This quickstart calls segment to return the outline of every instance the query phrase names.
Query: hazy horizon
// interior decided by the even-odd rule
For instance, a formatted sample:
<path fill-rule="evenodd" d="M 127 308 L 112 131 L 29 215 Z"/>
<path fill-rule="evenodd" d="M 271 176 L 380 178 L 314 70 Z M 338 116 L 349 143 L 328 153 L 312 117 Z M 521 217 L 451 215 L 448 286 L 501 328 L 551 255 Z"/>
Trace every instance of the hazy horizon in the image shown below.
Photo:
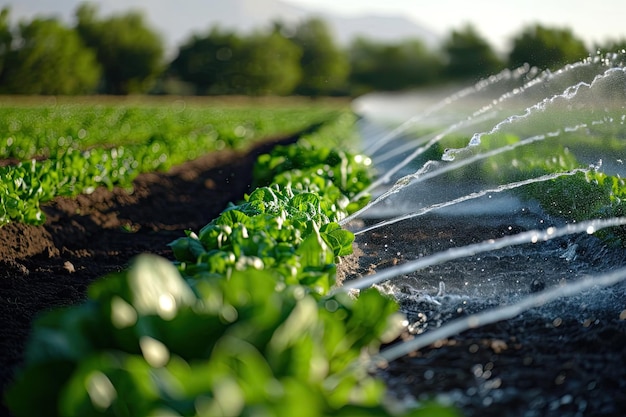
<path fill-rule="evenodd" d="M 587 0 L 570 0 L 564 8 L 563 2 L 552 0 L 527 0 L 523 2 L 508 2 L 504 5 L 494 5 L 493 0 L 475 0 L 470 4 L 457 0 L 440 0 L 421 6 L 415 0 L 345 0 L 341 2 L 334 0 L 241 0 L 247 9 L 249 19 L 260 21 L 271 13 L 291 16 L 302 12 L 301 8 L 314 13 L 332 14 L 347 17 L 370 15 L 406 18 L 423 29 L 441 37 L 470 23 L 486 38 L 495 49 L 502 52 L 509 49 L 510 40 L 527 25 L 537 23 L 553 27 L 569 28 L 590 47 L 608 40 L 626 39 L 626 28 L 623 24 L 623 17 L 626 13 L 626 3 L 622 0 L 596 0 L 591 7 Z M 178 13 L 173 14 L 169 11 L 173 3 L 165 0 L 100 0 L 94 2 L 100 5 L 102 15 L 138 7 L 145 10 L 150 23 L 164 34 L 170 47 L 177 46 L 184 38 L 208 25 L 202 25 L 204 15 L 208 24 L 212 15 L 219 15 L 223 19 L 228 19 L 229 14 L 220 15 L 220 10 L 227 10 L 234 2 L 210 2 L 199 0 L 181 0 L 176 4 Z M 24 17 L 34 14 L 56 14 L 69 20 L 74 10 L 84 0 L 59 0 L 52 2 L 41 0 L 0 1 L 0 6 L 11 6 L 13 17 Z M 380 29 L 377 36 L 383 35 L 392 28 Z M 208 11 L 210 7 L 215 7 L 215 14 Z M 225 22 L 232 25 L 237 22 Z"/>

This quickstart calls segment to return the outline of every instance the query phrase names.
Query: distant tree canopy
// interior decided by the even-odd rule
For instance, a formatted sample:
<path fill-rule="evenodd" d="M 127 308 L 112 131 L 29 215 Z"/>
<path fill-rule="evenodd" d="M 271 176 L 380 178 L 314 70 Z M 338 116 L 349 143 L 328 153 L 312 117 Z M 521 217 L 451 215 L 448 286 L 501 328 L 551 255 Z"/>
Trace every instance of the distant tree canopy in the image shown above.
<path fill-rule="evenodd" d="M 76 29 L 87 46 L 95 50 L 99 61 L 103 68 L 103 86 L 104 92 L 112 94 L 146 93 L 152 87 L 154 82 L 163 70 L 164 49 L 163 42 L 158 33 L 148 27 L 141 13 L 135 12 L 112 16 L 106 19 L 98 19 L 96 6 L 89 3 L 84 3 L 76 10 L 77 25 Z"/>
<path fill-rule="evenodd" d="M 300 62 L 302 70 L 302 77 L 296 89 L 296 93 L 306 95 L 326 95 L 336 93 L 346 88 L 346 84 L 350 70 L 350 64 L 346 53 L 337 46 L 326 24 L 323 20 L 315 18 L 303 22 L 296 27 L 294 35 L 291 39 L 302 51 Z"/>
<path fill-rule="evenodd" d="M 30 22 L 20 24 L 13 35 L 5 24 L 9 11 L 3 10 L 0 20 L 0 33 L 1 51 L 0 92 L 6 94 L 74 95 L 94 92 L 100 78 L 100 67 L 93 52 L 84 45 L 76 32 L 63 26 L 60 22 L 54 19 L 35 19 Z"/>
<path fill-rule="evenodd" d="M 217 28 L 213 28 L 207 35 L 194 35 L 179 48 L 177 57 L 171 63 L 169 67 L 169 73 L 178 78 L 195 86 L 195 91 L 197 95 L 210 94 L 225 94 L 232 89 L 232 80 L 236 75 L 238 70 L 233 64 L 232 59 L 241 53 L 243 43 L 240 37 L 230 32 L 223 32 Z"/>
<path fill-rule="evenodd" d="M 287 95 L 292 93 L 302 77 L 300 63 L 301 51 L 297 46 L 276 31 L 266 35 L 261 34 L 247 38 L 243 45 L 243 51 L 240 62 L 241 76 L 237 81 L 236 86 L 239 93 L 253 95 Z"/>
<path fill-rule="evenodd" d="M 350 60 L 351 66 L 350 83 L 355 92 L 360 93 L 375 90 L 395 90 L 426 85 L 436 80 L 441 67 L 441 62 L 437 55 L 429 51 L 421 41 L 411 40 L 396 44 L 382 44 L 361 38 L 356 40 L 350 47 Z"/>
<path fill-rule="evenodd" d="M 556 69 L 568 63 L 576 62 L 589 56 L 589 52 L 586 48 L 584 42 L 576 37 L 570 29 L 549 28 L 541 25 L 534 25 L 524 29 L 513 41 L 513 47 L 509 55 L 509 66 L 513 67 L 517 67 L 526 63 L 544 69 Z"/>
<path fill-rule="evenodd" d="M 452 79 L 478 79 L 495 73 L 503 69 L 505 65 L 498 57 L 487 41 L 480 36 L 473 26 L 468 25 L 460 30 L 453 30 L 450 36 L 444 44 L 443 49 L 448 61 L 445 70 L 446 75 Z"/>
<path fill-rule="evenodd" d="M 11 28 L 9 18 L 10 10 L 5 7 L 0 12 L 0 73 L 1 75 L 4 67 L 4 62 L 6 59 L 9 52 L 12 48 L 12 44 L 13 36 L 11 32 Z"/>
<path fill-rule="evenodd" d="M 178 48 L 175 58 L 166 63 L 164 41 L 139 12 L 131 11 L 100 18 L 97 6 L 83 2 L 75 11 L 76 24 L 70 28 L 58 19 L 37 18 L 12 25 L 8 6 L 0 12 L 0 94 L 111 94 L 164 93 L 210 95 L 234 94 L 255 95 L 357 95 L 371 91 L 408 89 L 436 83 L 474 81 L 498 72 L 504 67 L 503 60 L 473 26 L 468 25 L 452 31 L 440 47 L 432 48 L 415 38 L 385 44 L 368 38 L 357 39 L 347 46 L 339 46 L 323 19 L 314 18 L 294 23 L 276 23 L 271 27 L 247 35 L 221 30 L 217 26 L 192 36 Z M 584 44 L 571 30 L 534 25 L 523 28 L 513 40 L 511 49 L 506 56 L 507 65 L 513 68 L 527 63 L 542 69 L 553 69 L 589 56 Z M 626 49 L 626 39 L 607 42 L 593 48 L 604 53 Z"/>
<path fill-rule="evenodd" d="M 195 35 L 179 49 L 178 55 L 170 65 L 170 73 L 184 81 L 194 85 L 198 94 L 248 94 L 252 95 L 271 94 L 290 94 L 300 80 L 301 72 L 299 62 L 302 53 L 298 47 L 275 31 L 268 34 L 259 34 L 247 37 L 243 37 L 214 28 L 206 35 Z"/>

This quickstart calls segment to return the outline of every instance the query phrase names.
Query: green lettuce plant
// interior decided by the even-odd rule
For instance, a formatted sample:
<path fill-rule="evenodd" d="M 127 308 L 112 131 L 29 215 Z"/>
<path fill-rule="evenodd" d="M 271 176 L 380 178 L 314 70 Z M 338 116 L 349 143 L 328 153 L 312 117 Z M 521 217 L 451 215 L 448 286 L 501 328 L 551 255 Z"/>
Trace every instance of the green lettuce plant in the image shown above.
<path fill-rule="evenodd" d="M 374 289 L 361 292 L 356 298 L 346 293 L 329 291 L 334 284 L 336 259 L 351 252 L 353 235 L 333 221 L 347 214 L 346 196 L 332 182 L 300 181 L 295 187 L 276 184 L 256 189 L 239 204 L 231 206 L 197 233 L 191 232 L 171 244 L 176 263 L 151 255 L 141 255 L 128 270 L 111 275 L 90 285 L 86 303 L 46 313 L 35 323 L 28 346 L 24 368 L 6 394 L 6 402 L 16 417 L 47 416 L 126 416 L 131 417 L 181 416 L 206 417 L 233 416 L 415 416 L 447 417 L 457 414 L 452 410 L 432 404 L 410 411 L 387 405 L 384 384 L 370 375 L 365 360 L 378 352 L 380 345 L 397 337 L 403 326 L 397 304 Z M 336 188 L 324 193 L 324 186 Z"/>
<path fill-rule="evenodd" d="M 369 376 L 365 367 L 355 366 L 355 361 L 366 352 L 374 353 L 382 341 L 395 333 L 389 329 L 397 329 L 394 303 L 373 290 L 362 293 L 357 300 L 344 295 L 318 296 L 303 286 L 279 285 L 268 272 L 254 269 L 235 271 L 226 279 L 216 276 L 184 278 L 169 261 L 145 254 L 127 271 L 113 275 L 92 284 L 87 303 L 46 314 L 36 322 L 27 353 L 28 367 L 8 393 L 7 402 L 16 416 L 160 416 L 307 415 L 312 416 L 349 415 L 353 412 L 379 411 L 378 415 L 387 415 L 380 406 L 384 391 L 383 384 Z"/>

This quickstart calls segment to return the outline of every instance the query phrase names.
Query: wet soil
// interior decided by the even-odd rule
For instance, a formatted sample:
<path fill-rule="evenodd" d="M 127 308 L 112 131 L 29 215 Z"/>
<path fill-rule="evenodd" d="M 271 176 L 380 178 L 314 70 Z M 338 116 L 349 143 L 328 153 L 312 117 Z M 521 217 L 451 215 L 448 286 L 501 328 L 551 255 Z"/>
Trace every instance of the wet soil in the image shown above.
<path fill-rule="evenodd" d="M 414 352 L 390 363 L 378 370 L 393 395 L 402 401 L 421 401 L 433 398 L 455 405 L 467 416 L 626 416 L 626 284 L 607 289 L 600 289 L 568 299 L 563 299 L 526 312 L 514 319 L 472 329 Z M 410 325 L 402 339 L 409 340 L 430 329 L 442 326 L 454 319 L 518 300 L 550 286 L 618 268 L 626 263 L 624 249 L 607 247 L 599 238 L 586 235 L 570 236 L 535 245 L 530 244 L 463 258 L 401 276 L 379 286 L 398 299 Z M 400 222 L 356 237 L 359 257 L 351 259 L 345 282 L 447 249 L 499 238 L 525 230 L 528 219 L 518 222 L 499 222 L 491 218 L 451 218 L 432 216 L 413 221 Z"/>

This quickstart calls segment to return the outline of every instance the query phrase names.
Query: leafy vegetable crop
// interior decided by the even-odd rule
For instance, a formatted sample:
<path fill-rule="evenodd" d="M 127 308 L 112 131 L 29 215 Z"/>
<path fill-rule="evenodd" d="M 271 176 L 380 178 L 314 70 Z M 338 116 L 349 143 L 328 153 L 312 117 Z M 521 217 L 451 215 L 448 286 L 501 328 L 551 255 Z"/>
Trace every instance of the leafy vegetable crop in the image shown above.
<path fill-rule="evenodd" d="M 113 147 L 145 144 L 157 140 L 165 142 L 174 147 L 181 141 L 194 143 L 205 152 L 227 148 L 241 148 L 255 140 L 287 132 L 294 132 L 304 129 L 313 122 L 327 119 L 345 111 L 345 107 L 291 100 L 264 105 L 260 103 L 236 103 L 215 101 L 158 99 L 142 100 L 124 100 L 98 99 L 79 101 L 75 99 L 19 100 L 13 99 L 9 102 L 0 102 L 0 159 L 13 158 L 24 161 L 33 158 L 54 158 L 65 153 L 68 149 L 87 150 L 97 147 Z"/>
<path fill-rule="evenodd" d="M 181 263 L 181 269 L 190 275 L 211 274 L 228 275 L 232 270 L 248 268 L 272 271 L 278 281 L 290 284 L 304 284 L 320 293 L 326 293 L 335 282 L 335 257 L 351 254 L 354 236 L 336 223 L 330 222 L 327 215 L 322 208 L 323 201 L 317 194 L 305 192 L 295 193 L 289 188 L 285 189 L 276 186 L 259 188 L 252 193 L 244 204 L 232 207 L 202 229 L 199 234 L 189 233 L 188 237 L 179 239 L 172 243 L 173 254 Z"/>
<path fill-rule="evenodd" d="M 171 244 L 177 261 L 173 263 L 151 255 L 140 256 L 128 270 L 91 284 L 88 300 L 81 305 L 50 312 L 36 322 L 28 349 L 25 369 L 7 394 L 7 403 L 16 416 L 231 416 L 398 416 L 385 405 L 384 385 L 370 375 L 360 359 L 377 352 L 379 345 L 396 337 L 402 326 L 396 303 L 372 289 L 356 296 L 328 291 L 334 283 L 336 259 L 351 252 L 353 235 L 332 222 L 344 216 L 350 208 L 346 194 L 367 183 L 364 172 L 356 183 L 332 182 L 332 176 L 306 180 L 304 176 L 285 185 L 273 184 L 255 189 L 243 202 L 230 207 L 196 234 L 191 232 Z M 404 413 L 410 416 L 454 416 L 453 411 L 434 405 Z M 355 158 L 339 157 L 338 164 L 346 164 L 345 173 L 361 170 L 350 165 Z M 328 150 L 297 144 L 314 155 L 329 155 Z M 328 159 L 318 157 L 323 172 L 334 172 Z"/>
<path fill-rule="evenodd" d="M 528 184 L 515 191 L 522 198 L 536 200 L 547 213 L 567 221 L 576 222 L 598 218 L 620 217 L 626 214 L 626 184 L 623 178 L 609 175 L 592 169 L 588 171 L 558 177 L 552 180 Z M 533 147 L 519 147 L 514 150 L 485 160 L 474 173 L 477 177 L 509 182 L 522 180 L 552 173 L 564 172 L 585 167 L 567 147 L 547 141 L 533 143 Z M 626 227 L 616 227 L 609 230 L 598 231 L 597 235 L 606 241 L 626 246 Z M 519 137 L 512 135 L 504 135 L 494 144 L 486 144 L 482 149 L 489 150 L 495 146 L 510 145 L 519 142 Z M 568 144 L 580 146 L 579 142 L 590 148 L 597 145 L 587 143 L 588 139 L 584 137 L 568 136 Z M 601 146 L 617 151 L 623 148 L 617 140 L 607 139 L 600 142 Z"/>
<path fill-rule="evenodd" d="M 9 393 L 9 405 L 17 416 L 47 415 L 78 416 L 163 416 L 307 415 L 311 416 L 340 415 L 351 416 L 361 408 L 374 408 L 383 391 L 381 383 L 368 376 L 365 369 L 350 366 L 362 353 L 362 349 L 376 349 L 393 316 L 394 304 L 374 291 L 364 293 L 355 301 L 344 295 L 318 297 L 301 286 L 276 287 L 276 282 L 268 272 L 249 269 L 232 272 L 227 279 L 219 276 L 195 277 L 187 282 L 168 261 L 147 255 L 138 259 L 130 270 L 98 282 L 90 288 L 89 301 L 77 307 L 48 314 L 37 322 L 28 353 L 29 368 Z"/>
<path fill-rule="evenodd" d="M 20 106 L 0 106 L 0 159 L 17 159 L 25 162 L 0 167 L 0 226 L 15 220 L 31 224 L 42 224 L 46 219 L 39 205 L 57 196 L 73 196 L 83 193 L 89 193 L 99 186 L 131 188 L 133 179 L 140 173 L 168 169 L 172 166 L 224 147 L 239 148 L 258 138 L 302 129 L 322 119 L 336 117 L 343 111 L 304 105 L 287 108 L 240 107 L 222 108 L 203 106 L 187 106 L 180 100 L 170 105 L 154 105 L 116 106 L 90 103 L 82 106 L 75 104 Z"/>

